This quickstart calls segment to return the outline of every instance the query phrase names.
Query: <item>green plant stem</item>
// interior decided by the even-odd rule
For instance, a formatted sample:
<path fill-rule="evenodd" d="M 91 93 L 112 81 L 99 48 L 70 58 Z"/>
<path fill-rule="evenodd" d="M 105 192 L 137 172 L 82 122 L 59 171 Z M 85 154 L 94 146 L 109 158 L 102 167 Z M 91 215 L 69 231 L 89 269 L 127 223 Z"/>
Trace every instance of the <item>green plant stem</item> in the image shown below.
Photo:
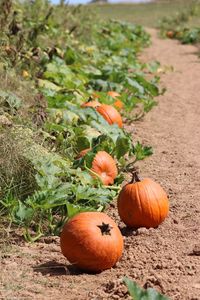
<path fill-rule="evenodd" d="M 121 187 L 117 186 L 103 186 L 104 188 L 112 190 L 117 190 L 115 191 L 120 190 L 121 190 Z"/>
<path fill-rule="evenodd" d="M 34 237 L 31 236 L 28 230 L 28 228 L 25 229 L 24 237 L 27 242 L 33 243 L 44 235 L 40 230 L 40 228 L 37 232 L 37 235 Z"/>

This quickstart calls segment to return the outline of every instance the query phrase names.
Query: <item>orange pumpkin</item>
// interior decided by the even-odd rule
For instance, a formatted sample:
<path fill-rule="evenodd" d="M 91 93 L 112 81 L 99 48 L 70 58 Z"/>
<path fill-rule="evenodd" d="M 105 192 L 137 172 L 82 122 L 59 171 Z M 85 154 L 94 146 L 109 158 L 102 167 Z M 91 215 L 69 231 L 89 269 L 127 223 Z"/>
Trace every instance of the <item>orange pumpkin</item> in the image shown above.
<path fill-rule="evenodd" d="M 118 109 L 122 109 L 124 105 L 122 101 L 118 99 L 116 99 L 115 103 L 114 101 L 114 106 Z"/>
<path fill-rule="evenodd" d="M 79 159 L 85 156 L 87 152 L 91 150 L 92 149 L 88 148 L 83 150 L 78 154 L 77 159 Z"/>
<path fill-rule="evenodd" d="M 96 109 L 104 118 L 110 125 L 113 124 L 119 124 L 117 125 L 121 128 L 123 126 L 122 119 L 121 115 L 119 113 L 113 106 L 105 104 L 101 104 L 103 105 L 96 107 Z"/>
<path fill-rule="evenodd" d="M 169 204 L 168 200 L 167 195 L 160 185 L 152 180 L 148 178 L 141 180 L 139 179 L 137 174 L 134 174 L 132 182 L 124 186 L 119 195 L 118 200 L 118 211 L 121 219 L 127 226 L 135 228 L 142 227 L 150 228 L 151 227 L 157 227 L 161 223 L 162 223 L 167 216 L 169 211 Z"/>
<path fill-rule="evenodd" d="M 171 39 L 173 39 L 175 35 L 175 32 L 173 31 L 167 31 L 166 36 Z"/>
<path fill-rule="evenodd" d="M 82 104 L 81 107 L 91 107 L 95 108 L 101 105 L 101 103 L 95 100 L 91 101 L 89 101 Z"/>
<path fill-rule="evenodd" d="M 96 173 L 101 180 L 103 184 L 108 185 L 110 185 L 114 183 L 114 179 L 117 177 L 118 173 L 118 172 L 115 161 L 114 160 L 107 152 L 103 151 L 98 151 L 93 160 L 91 170 Z M 93 175 L 94 177 L 96 176 L 94 175 Z"/>
<path fill-rule="evenodd" d="M 115 98 L 119 96 L 120 96 L 120 94 L 114 91 L 108 91 L 107 94 L 113 98 Z"/>
<path fill-rule="evenodd" d="M 95 272 L 100 272 L 114 266 L 122 256 L 123 248 L 123 238 L 119 229 L 113 220 L 105 214 L 101 212 L 84 212 L 78 214 L 72 218 L 65 224 L 60 237 L 60 244 L 62 253 L 69 261 L 69 262 L 83 270 Z"/>

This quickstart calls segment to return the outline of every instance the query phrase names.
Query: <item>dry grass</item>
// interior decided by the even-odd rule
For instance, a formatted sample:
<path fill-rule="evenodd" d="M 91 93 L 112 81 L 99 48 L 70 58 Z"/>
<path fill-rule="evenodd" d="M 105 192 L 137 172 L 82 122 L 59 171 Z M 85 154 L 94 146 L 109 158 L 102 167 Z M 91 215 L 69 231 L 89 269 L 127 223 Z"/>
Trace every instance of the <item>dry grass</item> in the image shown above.
<path fill-rule="evenodd" d="M 33 191 L 35 187 L 34 172 L 33 167 L 29 161 L 25 157 L 21 155 L 20 150 L 13 139 L 10 133 L 10 129 L 1 130 L 0 137 L 0 187 L 1 189 L 0 198 L 4 197 L 9 194 L 15 195 L 17 197 L 24 198 L 28 195 Z"/>

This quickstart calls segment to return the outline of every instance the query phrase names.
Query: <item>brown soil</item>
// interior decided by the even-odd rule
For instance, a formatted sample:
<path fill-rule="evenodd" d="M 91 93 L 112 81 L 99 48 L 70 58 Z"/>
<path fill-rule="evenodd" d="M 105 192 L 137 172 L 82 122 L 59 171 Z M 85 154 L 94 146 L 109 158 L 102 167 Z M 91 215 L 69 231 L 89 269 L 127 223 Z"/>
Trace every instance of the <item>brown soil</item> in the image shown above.
<path fill-rule="evenodd" d="M 123 258 L 115 268 L 96 275 L 81 273 L 67 263 L 60 251 L 58 238 L 47 239 L 42 242 L 30 245 L 18 242 L 7 248 L 3 247 L 1 263 L 0 288 L 0 299 L 70 299 L 78 299 L 82 300 L 89 299 L 129 299 L 126 288 L 122 283 L 122 278 L 126 275 L 145 287 L 153 287 L 175 300 L 200 300 L 200 238 L 199 234 L 200 222 L 200 108 L 199 100 L 200 80 L 200 62 L 196 54 L 196 48 L 192 46 L 184 46 L 173 40 L 161 40 L 156 37 L 156 32 L 151 30 L 153 44 L 143 55 L 144 60 L 158 60 L 163 65 L 172 65 L 175 71 L 162 75 L 162 83 L 167 88 L 167 92 L 159 98 L 159 105 L 150 112 L 143 121 L 136 123 L 136 132 L 133 139 L 142 138 L 143 142 L 153 145 L 154 151 L 154 156 L 139 164 L 142 176 L 149 176 L 159 182 L 168 192 L 170 199 L 170 214 L 166 221 L 158 228 L 148 230 L 143 228 L 134 232 L 126 229 L 119 221 L 115 208 L 111 207 L 108 211 L 119 224 L 124 236 L 125 248 Z"/>

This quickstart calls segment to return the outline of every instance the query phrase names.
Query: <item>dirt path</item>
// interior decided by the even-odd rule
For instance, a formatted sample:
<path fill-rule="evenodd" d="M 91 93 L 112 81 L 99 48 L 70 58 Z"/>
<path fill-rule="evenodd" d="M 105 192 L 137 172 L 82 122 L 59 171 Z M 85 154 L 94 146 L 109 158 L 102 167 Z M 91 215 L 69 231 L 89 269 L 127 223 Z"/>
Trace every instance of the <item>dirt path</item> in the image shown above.
<path fill-rule="evenodd" d="M 145 120 L 136 124 L 137 134 L 144 142 L 153 146 L 155 152 L 153 156 L 140 164 L 141 174 L 145 176 L 149 176 L 160 182 L 167 191 L 170 197 L 170 217 L 157 229 L 141 229 L 134 233 L 128 232 L 120 222 L 120 225 L 125 236 L 125 250 L 123 258 L 117 267 L 96 275 L 81 274 L 66 264 L 66 260 L 60 255 L 59 239 L 55 238 L 51 242 L 48 238 L 45 243 L 38 243 L 31 245 L 15 246 L 8 250 L 1 261 L 0 294 L 0 299 L 70 299 L 84 300 L 89 299 L 98 300 L 107 299 L 129 299 L 125 288 L 121 283 L 122 276 L 126 275 L 135 280 L 142 286 L 156 288 L 175 300 L 200 300 L 200 259 L 199 255 L 200 241 L 199 231 L 200 225 L 200 110 L 200 61 L 195 53 L 196 48 L 192 46 L 184 46 L 175 41 L 157 39 L 155 31 L 151 30 L 153 45 L 142 54 L 145 60 L 158 60 L 164 65 L 173 65 L 175 70 L 162 76 L 162 83 L 168 90 L 159 100 L 159 106 L 155 108 L 146 116 Z M 116 209 L 110 208 L 110 215 L 117 219 Z"/>

